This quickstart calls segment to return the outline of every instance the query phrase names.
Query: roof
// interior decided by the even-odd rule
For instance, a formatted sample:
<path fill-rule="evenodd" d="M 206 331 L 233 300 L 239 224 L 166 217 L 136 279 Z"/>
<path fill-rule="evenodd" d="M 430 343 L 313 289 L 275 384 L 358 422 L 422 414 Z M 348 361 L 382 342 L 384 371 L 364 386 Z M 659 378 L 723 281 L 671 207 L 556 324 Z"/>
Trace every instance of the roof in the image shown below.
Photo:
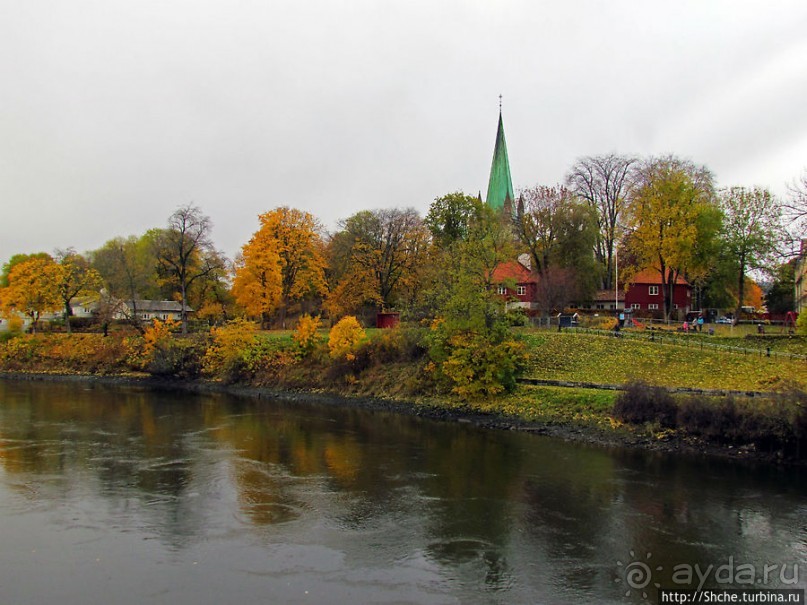
<path fill-rule="evenodd" d="M 486 202 L 491 208 L 498 210 L 503 208 L 507 199 L 512 203 L 514 196 L 508 156 L 505 139 L 502 116 L 500 111 L 495 145 L 489 180 Z"/>
<path fill-rule="evenodd" d="M 498 265 L 493 271 L 492 278 L 492 283 L 500 283 L 509 280 L 513 280 L 517 283 L 537 283 L 539 278 L 536 274 L 532 272 L 524 265 L 517 261 L 507 261 Z"/>
<path fill-rule="evenodd" d="M 662 283 L 660 269 L 651 268 L 649 269 L 644 269 L 632 277 L 630 281 L 631 284 L 656 284 L 661 285 Z M 676 279 L 676 285 L 683 285 L 687 286 L 691 285 L 680 275 Z"/>
<path fill-rule="evenodd" d="M 147 312 L 172 312 L 181 313 L 182 309 L 182 304 L 176 301 L 164 300 L 159 301 L 153 300 L 127 300 L 126 305 L 131 308 L 133 308 L 135 302 L 138 310 L 138 311 Z M 188 306 L 185 306 L 186 312 L 193 312 L 193 309 Z"/>
<path fill-rule="evenodd" d="M 613 290 L 598 290 L 593 297 L 593 301 L 598 302 L 614 302 L 616 299 L 620 302 L 624 302 L 625 298 L 625 292 L 623 288 L 619 288 L 616 292 Z"/>

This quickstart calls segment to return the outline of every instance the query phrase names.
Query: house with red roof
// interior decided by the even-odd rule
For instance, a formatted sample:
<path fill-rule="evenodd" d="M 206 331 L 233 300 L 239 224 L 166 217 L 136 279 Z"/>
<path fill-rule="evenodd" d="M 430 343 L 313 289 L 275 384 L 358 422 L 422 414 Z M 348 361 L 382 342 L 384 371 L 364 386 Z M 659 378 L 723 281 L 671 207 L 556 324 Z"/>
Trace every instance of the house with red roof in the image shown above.
<path fill-rule="evenodd" d="M 508 307 L 519 307 L 528 310 L 534 310 L 538 308 L 537 299 L 537 288 L 539 277 L 536 273 L 532 272 L 528 266 L 519 261 L 508 261 L 498 265 L 493 272 L 491 280 L 499 295 L 507 301 Z"/>
<path fill-rule="evenodd" d="M 661 278 L 661 272 L 657 269 L 645 269 L 633 276 L 624 296 L 624 308 L 643 315 L 653 316 L 662 314 L 664 307 L 664 285 Z M 682 317 L 690 312 L 692 303 L 692 287 L 683 277 L 679 276 L 674 284 L 672 302 L 672 317 Z"/>

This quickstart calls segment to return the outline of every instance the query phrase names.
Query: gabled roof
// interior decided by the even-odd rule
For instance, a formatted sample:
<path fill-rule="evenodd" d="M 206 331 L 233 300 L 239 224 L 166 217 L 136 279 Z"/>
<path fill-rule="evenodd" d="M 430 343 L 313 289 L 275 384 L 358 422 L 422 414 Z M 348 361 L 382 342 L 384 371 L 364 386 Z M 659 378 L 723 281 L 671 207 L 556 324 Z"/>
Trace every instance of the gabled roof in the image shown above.
<path fill-rule="evenodd" d="M 492 283 L 501 283 L 507 280 L 512 280 L 518 283 L 537 283 L 539 278 L 538 275 L 532 272 L 526 267 L 518 261 L 510 261 L 499 264 L 493 271 L 492 278 Z"/>
<path fill-rule="evenodd" d="M 136 304 L 138 312 L 171 312 L 180 313 L 182 310 L 182 304 L 176 301 L 164 300 L 159 301 L 155 300 L 134 300 L 136 301 L 127 300 L 125 303 L 130 309 L 133 308 L 133 302 Z M 186 305 L 186 312 L 193 312 L 193 309 Z"/>
<path fill-rule="evenodd" d="M 490 173 L 486 201 L 487 205 L 496 210 L 504 208 L 507 199 L 512 205 L 514 196 L 508 156 L 503 125 L 502 115 L 500 110 L 496 140 Z"/>
<path fill-rule="evenodd" d="M 642 284 L 661 285 L 662 283 L 660 269 L 651 268 L 649 269 L 645 269 L 634 275 L 630 282 L 632 284 Z M 683 285 L 687 286 L 691 285 L 680 275 L 676 279 L 676 285 Z"/>

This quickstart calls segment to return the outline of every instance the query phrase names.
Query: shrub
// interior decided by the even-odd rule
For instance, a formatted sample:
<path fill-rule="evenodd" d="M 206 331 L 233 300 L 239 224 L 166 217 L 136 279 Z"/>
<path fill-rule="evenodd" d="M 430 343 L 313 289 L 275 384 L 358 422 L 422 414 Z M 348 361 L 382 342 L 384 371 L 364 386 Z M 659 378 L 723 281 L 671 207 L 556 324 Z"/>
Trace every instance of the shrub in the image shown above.
<path fill-rule="evenodd" d="M 625 389 L 618 395 L 613 408 L 613 415 L 616 419 L 626 422 L 637 424 L 657 421 L 661 427 L 670 428 L 675 426 L 677 409 L 676 404 L 671 394 L 663 388 L 651 386 L 639 381 L 628 383 Z"/>
<path fill-rule="evenodd" d="M 352 361 L 356 357 L 355 352 L 358 346 L 366 337 L 366 333 L 354 316 L 346 316 L 339 321 L 331 330 L 329 334 L 328 346 L 331 359 Z"/>
<path fill-rule="evenodd" d="M 738 430 L 738 412 L 734 399 L 730 397 L 718 400 L 694 396 L 690 396 L 683 400 L 679 407 L 676 420 L 677 426 L 691 434 L 708 438 L 715 441 L 726 443 L 736 441 Z"/>
<path fill-rule="evenodd" d="M 208 375 L 220 377 L 227 382 L 234 382 L 251 376 L 255 369 L 257 356 L 257 327 L 254 322 L 242 319 L 236 319 L 220 327 L 211 328 L 211 337 L 212 341 L 206 352 L 202 363 L 204 371 Z"/>
<path fill-rule="evenodd" d="M 490 343 L 481 335 L 468 332 L 453 335 L 448 341 L 449 349 L 448 357 L 441 365 L 440 370 L 452 383 L 451 391 L 464 399 L 472 399 L 500 394 L 504 391 L 512 391 L 516 385 L 516 378 L 523 368 L 524 354 L 523 344 L 509 339 L 498 343 Z"/>
<path fill-rule="evenodd" d="M 300 317 L 295 331 L 292 337 L 297 344 L 303 356 L 309 356 L 316 346 L 318 341 L 317 333 L 321 324 L 319 316 L 313 317 L 307 314 Z"/>
<path fill-rule="evenodd" d="M 143 354 L 147 361 L 157 348 L 171 339 L 171 333 L 177 329 L 179 325 L 177 321 L 169 320 L 163 321 L 155 320 L 144 330 L 143 337 Z"/>
<path fill-rule="evenodd" d="M 183 337 L 174 339 L 163 339 L 154 348 L 146 365 L 146 371 L 155 376 L 168 376 L 182 378 L 194 378 L 200 376 L 202 369 L 202 359 L 205 351 L 204 342 L 196 338 Z"/>

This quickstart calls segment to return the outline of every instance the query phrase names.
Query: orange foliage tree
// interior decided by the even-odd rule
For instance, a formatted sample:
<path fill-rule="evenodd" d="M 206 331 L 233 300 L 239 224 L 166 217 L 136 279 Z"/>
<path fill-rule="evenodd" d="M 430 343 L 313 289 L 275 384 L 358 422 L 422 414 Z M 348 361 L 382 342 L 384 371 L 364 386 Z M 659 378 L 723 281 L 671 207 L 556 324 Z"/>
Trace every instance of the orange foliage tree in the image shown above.
<path fill-rule="evenodd" d="M 333 317 L 356 312 L 365 304 L 372 304 L 382 308 L 391 308 L 411 300 L 416 292 L 429 244 L 429 231 L 423 220 L 413 208 L 363 211 L 351 216 L 340 224 L 341 229 L 331 240 L 330 252 L 335 286 L 325 305 Z"/>
<path fill-rule="evenodd" d="M 61 277 L 61 270 L 59 266 L 51 257 L 28 260 L 14 266 L 8 276 L 8 286 L 0 290 L 0 306 L 5 316 L 11 316 L 15 313 L 21 313 L 30 317 L 33 325 L 32 330 L 36 331 L 37 323 L 42 313 L 60 310 L 61 304 L 58 287 Z"/>
<path fill-rule="evenodd" d="M 286 313 L 292 305 L 307 298 L 319 296 L 326 294 L 324 245 L 321 235 L 321 227 L 312 214 L 292 208 L 282 207 L 260 215 L 261 227 L 242 249 L 242 258 L 236 269 L 233 291 L 237 301 L 252 315 L 260 315 L 264 324 L 275 309 L 281 312 L 281 322 L 285 324 Z"/>

